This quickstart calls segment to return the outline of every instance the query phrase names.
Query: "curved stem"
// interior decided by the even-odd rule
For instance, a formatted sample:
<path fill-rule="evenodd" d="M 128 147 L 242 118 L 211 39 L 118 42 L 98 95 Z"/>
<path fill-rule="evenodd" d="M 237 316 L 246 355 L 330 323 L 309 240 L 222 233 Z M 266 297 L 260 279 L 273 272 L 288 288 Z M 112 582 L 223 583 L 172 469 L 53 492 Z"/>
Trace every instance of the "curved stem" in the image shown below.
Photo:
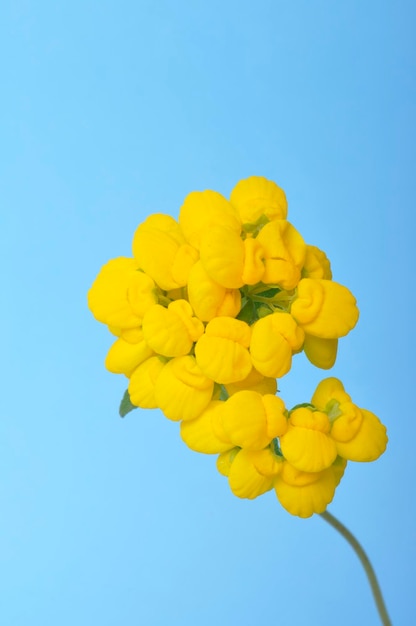
<path fill-rule="evenodd" d="M 391 626 L 391 622 L 389 617 L 387 611 L 379 584 L 377 580 L 376 575 L 369 559 L 363 548 L 354 536 L 340 521 L 327 511 L 320 514 L 322 518 L 340 533 L 350 544 L 356 553 L 362 564 L 368 578 L 381 621 L 384 626 Z"/>

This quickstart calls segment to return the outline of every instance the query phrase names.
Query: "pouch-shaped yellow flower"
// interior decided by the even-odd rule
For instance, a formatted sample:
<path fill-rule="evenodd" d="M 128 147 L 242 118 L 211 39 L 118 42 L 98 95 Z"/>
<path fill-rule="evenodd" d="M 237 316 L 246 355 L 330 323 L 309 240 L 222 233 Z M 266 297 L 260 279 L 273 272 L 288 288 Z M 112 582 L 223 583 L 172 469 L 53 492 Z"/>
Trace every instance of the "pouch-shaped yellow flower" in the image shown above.
<path fill-rule="evenodd" d="M 283 190 L 275 183 L 263 177 L 253 176 L 245 179 L 240 180 L 231 192 L 230 201 L 233 206 L 237 208 L 243 224 L 252 224 L 258 221 L 263 215 L 270 220 L 286 218 L 288 206 L 286 196 Z"/>
<path fill-rule="evenodd" d="M 302 270 L 302 277 L 305 278 L 332 279 L 332 274 L 330 262 L 325 253 L 317 247 L 312 245 L 306 245 L 306 253 Z"/>
<path fill-rule="evenodd" d="M 133 405 L 143 408 L 157 408 L 158 404 L 155 398 L 155 385 L 158 378 L 165 365 L 165 361 L 157 356 L 152 356 L 138 366 L 131 375 L 128 388 L 130 399 Z"/>
<path fill-rule="evenodd" d="M 327 507 L 334 497 L 336 487 L 341 478 L 347 462 L 338 458 L 332 466 L 320 472 L 312 473 L 308 473 L 298 470 L 288 463 L 287 461 L 283 463 L 282 471 L 275 477 L 274 482 L 275 491 L 278 499 L 282 506 L 291 514 L 304 518 L 310 517 L 315 513 L 322 513 Z"/>
<path fill-rule="evenodd" d="M 158 285 L 162 289 L 167 291 L 186 285 L 191 267 L 198 259 L 198 252 L 186 242 L 179 225 L 172 217 L 162 214 L 152 214 L 136 230 L 133 240 L 133 253 L 139 265 Z"/>
<path fill-rule="evenodd" d="M 197 261 L 190 271 L 187 288 L 189 301 L 195 313 L 199 319 L 205 322 L 209 321 L 215 317 L 222 316 L 236 317 L 240 311 L 241 305 L 241 292 L 237 289 L 228 289 L 217 283 L 211 278 L 202 265 L 201 261 Z"/>
<path fill-rule="evenodd" d="M 290 413 L 287 432 L 280 439 L 280 446 L 285 459 L 295 468 L 304 472 L 319 472 L 331 466 L 337 456 L 337 447 L 330 435 L 331 424 L 327 415 L 319 411 L 314 411 L 305 407 L 300 407 Z"/>
<path fill-rule="evenodd" d="M 272 489 L 274 484 L 274 476 L 268 476 L 260 473 L 257 469 L 253 461 L 253 452 L 248 450 L 240 450 L 233 460 L 229 469 L 228 476 L 229 484 L 233 494 L 241 498 L 253 499 Z"/>
<path fill-rule="evenodd" d="M 157 303 L 156 286 L 152 278 L 139 270 L 139 265 L 135 259 L 124 257 L 119 257 L 109 261 L 101 269 L 88 293 L 88 305 L 95 318 L 102 323 L 121 329 L 133 328 L 141 325 L 143 315 L 148 308 Z"/>
<path fill-rule="evenodd" d="M 246 378 L 250 372 L 252 364 L 248 348 L 250 344 L 251 332 L 249 325 L 242 321 L 228 317 L 216 317 L 207 324 L 205 334 L 200 337 L 195 346 L 195 357 L 199 366 L 206 376 L 221 384 L 232 383 Z"/>
<path fill-rule="evenodd" d="M 239 234 L 229 227 L 225 226 L 213 226 L 201 236 L 200 257 L 201 263 L 212 280 L 228 289 L 238 289 L 243 286 L 244 282 L 242 277 L 244 269 L 245 248 L 244 243 Z"/>
<path fill-rule="evenodd" d="M 252 328 L 252 336 L 250 344 L 250 349 L 251 359 L 254 366 L 261 374 L 268 377 L 279 378 L 286 374 L 290 370 L 292 359 L 292 354 L 300 350 L 302 346 L 304 338 L 304 332 L 296 323 L 290 314 L 277 312 L 269 315 L 255 322 Z"/>
<path fill-rule="evenodd" d="M 351 402 L 351 398 L 345 390 L 341 381 L 334 377 L 329 377 L 319 382 L 311 399 L 311 404 L 321 411 L 328 413 L 336 400 L 340 404 L 347 402 Z"/>
<path fill-rule="evenodd" d="M 204 332 L 204 327 L 202 322 L 197 318 L 193 316 L 192 308 L 188 301 L 181 299 L 170 303 L 167 308 L 160 305 L 156 305 L 150 308 L 143 317 L 143 335 L 147 343 L 155 352 L 168 357 L 182 356 L 189 353 L 194 343 Z"/>
<path fill-rule="evenodd" d="M 364 409 L 360 409 L 363 417 L 360 428 L 354 437 L 350 440 L 346 442 L 336 441 L 338 454 L 348 460 L 359 462 L 368 462 L 373 461 L 380 457 L 386 449 L 388 440 L 385 427 L 373 413 Z"/>
<path fill-rule="evenodd" d="M 221 453 L 235 447 L 228 441 L 224 441 L 217 436 L 217 431 L 214 430 L 213 424 L 213 420 L 217 414 L 223 410 L 224 406 L 224 401 L 211 401 L 207 407 L 196 419 L 181 421 L 180 433 L 183 440 L 190 448 L 198 452 L 208 454 Z"/>
<path fill-rule="evenodd" d="M 330 280 L 305 278 L 299 282 L 297 289 L 297 297 L 293 302 L 291 308 L 291 314 L 302 327 L 306 333 L 327 339 L 343 337 L 354 327 L 358 320 L 359 314 L 355 298 L 346 287 Z"/>
<path fill-rule="evenodd" d="M 245 390 L 236 393 L 227 400 L 219 416 L 226 437 L 233 445 L 252 450 L 260 450 L 268 446 L 271 440 L 284 434 L 287 428 L 287 420 L 285 414 L 285 405 L 281 399 L 271 394 L 262 395 L 254 391 Z"/>
<path fill-rule="evenodd" d="M 305 333 L 305 337 L 303 349 L 309 361 L 314 365 L 322 369 L 328 369 L 332 368 L 336 360 L 338 345 L 338 339 L 326 339 Z"/>
<path fill-rule="evenodd" d="M 155 396 L 158 406 L 168 418 L 174 421 L 193 419 L 200 415 L 210 402 L 213 394 L 214 382 L 205 375 L 198 366 L 193 356 L 183 356 L 174 358 L 167 363 L 156 381 L 155 390 Z"/>
<path fill-rule="evenodd" d="M 186 197 L 179 214 L 179 223 L 183 233 L 188 243 L 198 250 L 200 249 L 202 235 L 215 226 L 224 226 L 229 228 L 239 236 L 241 229 L 241 221 L 236 208 L 225 199 L 220 193 L 209 190 L 199 192 L 192 192 Z"/>
<path fill-rule="evenodd" d="M 261 280 L 265 283 L 270 284 L 276 284 L 287 290 L 291 290 L 295 288 L 299 281 L 306 253 L 306 245 L 300 233 L 287 220 L 275 220 L 265 225 L 260 232 L 257 238 L 257 242 L 261 245 L 264 251 L 264 262 L 265 268 L 263 276 Z"/>
<path fill-rule="evenodd" d="M 106 368 L 112 373 L 123 374 L 129 377 L 136 368 L 144 361 L 153 355 L 153 351 L 148 345 L 143 338 L 135 343 L 126 342 L 123 338 L 117 339 L 108 351 L 105 361 Z"/>

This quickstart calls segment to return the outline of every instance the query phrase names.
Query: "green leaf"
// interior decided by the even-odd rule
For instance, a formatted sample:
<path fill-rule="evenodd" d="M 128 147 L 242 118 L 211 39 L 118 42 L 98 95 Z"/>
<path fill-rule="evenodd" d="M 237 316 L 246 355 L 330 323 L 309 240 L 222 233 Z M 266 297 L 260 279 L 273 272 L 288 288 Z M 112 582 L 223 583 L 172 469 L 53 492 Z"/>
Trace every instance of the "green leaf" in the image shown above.
<path fill-rule="evenodd" d="M 129 390 L 126 390 L 121 401 L 119 409 L 119 413 L 120 417 L 124 418 L 127 414 L 133 410 L 138 408 L 138 407 L 132 404 L 130 398 L 128 391 Z"/>

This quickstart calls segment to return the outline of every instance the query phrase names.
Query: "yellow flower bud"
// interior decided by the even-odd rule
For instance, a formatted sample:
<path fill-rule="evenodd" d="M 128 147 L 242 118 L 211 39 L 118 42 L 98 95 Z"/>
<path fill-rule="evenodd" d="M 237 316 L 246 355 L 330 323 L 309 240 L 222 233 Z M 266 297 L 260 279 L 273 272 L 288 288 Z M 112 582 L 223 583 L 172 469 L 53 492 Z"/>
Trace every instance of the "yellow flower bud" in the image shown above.
<path fill-rule="evenodd" d="M 257 321 L 252 328 L 252 336 L 250 346 L 251 359 L 255 368 L 266 377 L 280 378 L 288 372 L 291 366 L 292 358 L 292 354 L 301 349 L 304 338 L 304 334 L 301 328 L 297 326 L 295 321 L 290 314 L 278 312 L 267 316 Z"/>
<path fill-rule="evenodd" d="M 250 343 L 251 331 L 249 326 L 243 321 L 227 317 L 217 317 L 209 322 L 205 330 L 205 334 L 200 337 L 195 347 L 195 355 L 197 363 L 206 376 L 219 383 L 224 384 L 230 383 L 244 379 L 250 372 L 252 365 L 248 347 Z"/>
<path fill-rule="evenodd" d="M 257 242 L 261 245 L 264 251 L 264 261 L 265 269 L 262 281 L 268 284 L 276 284 L 287 290 L 291 290 L 295 288 L 299 281 L 306 253 L 306 245 L 303 239 L 296 229 L 286 220 L 275 220 L 265 225 L 260 232 L 257 238 Z"/>
<path fill-rule="evenodd" d="M 347 288 L 335 282 L 327 280 L 306 278 L 299 281 L 297 299 L 293 301 L 291 308 L 291 314 L 302 327 L 306 333 L 323 338 L 332 339 L 344 336 L 354 327 L 358 320 L 359 313 L 355 298 Z"/>

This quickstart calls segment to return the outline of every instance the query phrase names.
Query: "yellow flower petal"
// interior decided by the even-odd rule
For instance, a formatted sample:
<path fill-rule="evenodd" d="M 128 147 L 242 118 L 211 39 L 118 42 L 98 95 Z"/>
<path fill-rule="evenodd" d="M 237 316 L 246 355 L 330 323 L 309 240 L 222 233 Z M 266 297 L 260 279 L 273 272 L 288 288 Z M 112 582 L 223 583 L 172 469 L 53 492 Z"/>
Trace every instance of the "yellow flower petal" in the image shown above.
<path fill-rule="evenodd" d="M 241 450 L 235 457 L 229 469 L 228 478 L 230 487 L 235 496 L 243 498 L 253 499 L 272 489 L 274 481 L 274 477 L 266 476 L 259 473 L 252 461 L 252 456 L 250 451 L 245 450 Z"/>
<path fill-rule="evenodd" d="M 262 281 L 265 283 L 276 284 L 287 290 L 291 290 L 295 288 L 299 281 L 303 265 L 306 252 L 306 245 L 300 234 L 290 223 L 285 220 L 275 220 L 265 225 L 258 235 L 257 240 L 264 250 L 264 259 L 265 269 Z"/>
<path fill-rule="evenodd" d="M 146 313 L 143 319 L 143 334 L 146 341 L 151 348 L 156 352 L 167 357 L 182 356 L 189 353 L 195 341 L 203 334 L 204 330 L 202 322 L 194 316 L 190 304 L 185 300 L 177 300 L 169 304 L 168 308 L 158 305 L 151 307 Z"/>
<path fill-rule="evenodd" d="M 156 287 L 154 282 L 149 276 L 138 270 L 139 266 L 135 259 L 121 257 L 111 260 L 102 267 L 91 288 L 88 293 L 88 306 L 97 320 L 110 326 L 122 329 L 137 327 L 141 325 L 142 318 L 146 310 L 157 302 Z"/>
<path fill-rule="evenodd" d="M 340 404 L 346 402 L 350 402 L 351 400 L 350 396 L 346 393 L 343 385 L 341 381 L 334 377 L 330 377 L 321 381 L 318 385 L 312 397 L 311 402 L 315 407 L 321 411 L 326 412 L 329 410 L 331 405 L 336 401 Z"/>
<path fill-rule="evenodd" d="M 221 475 L 228 477 L 231 466 L 236 455 L 240 450 L 240 448 L 236 447 L 220 454 L 217 459 L 216 465 L 218 470 Z"/>
<path fill-rule="evenodd" d="M 280 436 L 287 430 L 287 420 L 285 416 L 285 406 L 281 399 L 271 395 L 261 395 L 253 391 L 246 390 L 236 393 L 225 402 L 224 408 L 219 417 L 227 439 L 237 446 L 252 450 L 257 450 L 265 448 L 273 438 Z"/>
<path fill-rule="evenodd" d="M 225 384 L 244 379 L 250 372 L 252 365 L 248 348 L 250 342 L 251 332 L 250 327 L 243 321 L 227 317 L 217 317 L 209 322 L 205 330 L 205 334 L 200 337 L 195 347 L 195 355 L 197 363 L 206 376 L 219 383 Z"/>
<path fill-rule="evenodd" d="M 189 275 L 188 286 L 188 293 L 189 301 L 197 317 L 203 321 L 209 321 L 215 317 L 222 316 L 236 317 L 241 309 L 241 292 L 237 289 L 228 289 L 217 283 L 211 278 L 199 260 L 192 268 Z"/>
<path fill-rule="evenodd" d="M 252 337 L 250 345 L 251 358 L 254 366 L 259 372 L 265 376 L 275 378 L 280 378 L 288 372 L 291 366 L 292 358 L 292 354 L 300 349 L 303 343 L 304 334 L 301 328 L 297 326 L 295 321 L 290 314 L 284 313 L 273 313 L 255 322 L 252 328 Z"/>
<path fill-rule="evenodd" d="M 315 246 L 307 245 L 306 248 L 306 254 L 302 271 L 302 277 L 305 278 L 332 279 L 332 273 L 330 263 L 325 253 Z"/>
<path fill-rule="evenodd" d="M 287 201 L 284 191 L 273 182 L 263 177 L 253 176 L 246 179 L 240 180 L 231 192 L 230 201 L 232 205 L 236 207 L 244 224 L 256 222 L 264 214 L 269 220 L 278 219 L 285 219 L 287 215 Z"/>
<path fill-rule="evenodd" d="M 243 286 L 244 282 L 242 278 L 244 267 L 244 261 L 245 251 L 244 244 L 239 234 L 230 228 L 223 226 L 213 226 L 203 234 L 201 239 L 200 256 L 201 263 L 211 279 L 228 289 L 237 289 Z"/>
<path fill-rule="evenodd" d="M 130 343 L 121 338 L 116 340 L 111 347 L 106 357 L 105 364 L 106 368 L 112 373 L 123 374 L 129 377 L 136 368 L 144 361 L 153 355 L 153 351 L 148 345 L 142 336 L 142 340 L 135 343 Z"/>
<path fill-rule="evenodd" d="M 309 361 L 314 365 L 323 369 L 328 369 L 332 368 L 336 360 L 338 344 L 338 339 L 326 339 L 312 335 L 305 334 L 305 339 L 303 349 Z"/>
<path fill-rule="evenodd" d="M 214 191 L 207 190 L 202 192 L 192 192 L 186 198 L 180 210 L 179 219 L 179 223 L 186 239 L 193 247 L 199 250 L 201 245 L 201 239 L 204 234 L 213 227 L 222 226 L 229 228 L 239 236 L 241 229 L 241 221 L 235 208 L 220 194 Z"/>
<path fill-rule="evenodd" d="M 280 439 L 280 444 L 283 455 L 292 466 L 301 471 L 308 472 L 319 472 L 332 465 L 337 456 L 337 446 L 329 435 L 330 423 L 327 414 L 301 407 L 291 412 L 288 431 Z"/>
<path fill-rule="evenodd" d="M 156 408 L 158 405 L 154 394 L 156 381 L 165 366 L 165 362 L 158 357 L 155 356 L 148 359 L 138 366 L 131 376 L 128 388 L 131 402 L 136 406 L 143 408 Z"/>
<path fill-rule="evenodd" d="M 305 278 L 299 282 L 297 298 L 292 304 L 290 312 L 306 333 L 327 339 L 345 336 L 357 323 L 359 314 L 355 298 L 347 288 L 337 283 L 327 280 Z"/>
<path fill-rule="evenodd" d="M 224 406 L 224 402 L 220 401 L 212 401 L 202 413 L 197 418 L 181 422 L 180 433 L 183 440 L 192 450 L 202 453 L 209 454 L 221 453 L 230 449 L 234 447 L 230 442 L 224 441 L 218 438 L 213 429 L 212 420 L 213 414 L 222 410 Z"/>
<path fill-rule="evenodd" d="M 266 377 L 261 374 L 253 367 L 247 377 L 242 380 L 227 384 L 226 386 L 226 390 L 229 396 L 233 395 L 239 391 L 246 390 L 256 391 L 262 395 L 269 394 L 274 395 L 277 391 L 277 382 L 275 378 Z"/>
<path fill-rule="evenodd" d="M 385 427 L 375 415 L 369 411 L 361 409 L 363 419 L 359 430 L 353 439 L 345 443 L 336 442 L 337 449 L 340 456 L 348 460 L 359 462 L 368 462 L 373 461 L 380 457 L 386 449 L 388 440 Z"/>
<path fill-rule="evenodd" d="M 345 466 L 345 461 L 339 464 L 338 459 L 334 465 L 320 472 L 312 473 L 308 473 L 297 470 L 287 462 L 284 463 L 281 473 L 274 479 L 274 484 L 277 497 L 282 506 L 291 514 L 304 518 L 310 517 L 315 513 L 322 513 L 327 507 L 334 497 L 336 487 L 339 481 Z"/>
<path fill-rule="evenodd" d="M 157 404 L 168 418 L 175 421 L 197 418 L 208 405 L 213 394 L 214 382 L 203 374 L 193 356 L 181 356 L 173 359 L 166 364 L 156 382 L 155 393 Z"/>

